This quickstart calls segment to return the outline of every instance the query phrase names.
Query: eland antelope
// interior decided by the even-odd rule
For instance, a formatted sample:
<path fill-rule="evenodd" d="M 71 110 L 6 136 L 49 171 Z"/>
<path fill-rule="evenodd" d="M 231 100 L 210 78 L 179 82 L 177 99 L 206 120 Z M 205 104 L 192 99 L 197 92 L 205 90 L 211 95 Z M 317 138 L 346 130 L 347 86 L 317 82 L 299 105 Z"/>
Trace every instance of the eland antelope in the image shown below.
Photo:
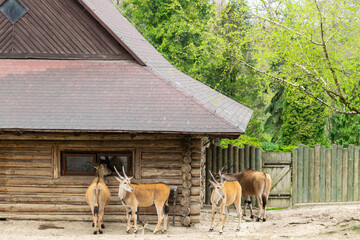
<path fill-rule="evenodd" d="M 92 183 L 88 188 L 85 196 L 87 204 L 90 206 L 93 217 L 94 234 L 97 234 L 97 226 L 101 235 L 103 233 L 102 229 L 105 228 L 103 221 L 104 209 L 110 199 L 110 192 L 104 181 L 104 176 L 111 175 L 111 170 L 107 168 L 105 164 L 96 165 L 92 163 L 96 171 L 96 176 Z"/>
<path fill-rule="evenodd" d="M 223 180 L 221 173 L 219 170 L 220 183 L 215 179 L 211 172 L 210 173 L 214 181 L 209 180 L 214 188 L 211 195 L 212 211 L 212 219 L 211 224 L 210 231 L 213 231 L 213 226 L 215 215 L 216 210 L 219 210 L 219 233 L 222 234 L 223 230 L 227 217 L 228 213 L 228 206 L 234 203 L 236 210 L 238 214 L 238 225 L 236 231 L 240 231 L 241 217 L 241 193 L 242 195 L 241 185 L 236 181 L 230 181 L 228 182 Z M 225 216 L 222 221 L 222 215 L 225 210 Z"/>
<path fill-rule="evenodd" d="M 136 216 L 138 207 L 147 207 L 151 206 L 155 204 L 157 212 L 158 218 L 158 222 L 154 230 L 155 234 L 158 230 L 163 219 L 164 220 L 162 233 L 167 230 L 168 211 L 169 212 L 168 200 L 170 193 L 170 187 L 164 183 L 146 184 L 131 184 L 132 177 L 128 178 L 123 168 L 122 168 L 124 176 L 123 178 L 120 174 L 114 165 L 114 168 L 119 178 L 114 176 L 119 182 L 119 190 L 118 195 L 123 204 L 130 207 L 130 209 L 126 208 L 127 226 L 127 233 L 131 232 L 130 231 L 130 224 L 129 213 L 131 214 L 134 222 L 134 233 L 137 233 L 138 228 Z"/>

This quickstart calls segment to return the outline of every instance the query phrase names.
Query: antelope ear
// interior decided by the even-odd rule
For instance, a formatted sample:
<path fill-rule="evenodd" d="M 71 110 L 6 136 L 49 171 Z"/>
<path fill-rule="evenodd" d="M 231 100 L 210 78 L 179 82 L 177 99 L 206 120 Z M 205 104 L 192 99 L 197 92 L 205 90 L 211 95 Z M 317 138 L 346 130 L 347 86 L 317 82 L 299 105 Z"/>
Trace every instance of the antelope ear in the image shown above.
<path fill-rule="evenodd" d="M 121 181 L 118 177 L 114 176 L 114 177 L 117 181 L 121 182 Z"/>
<path fill-rule="evenodd" d="M 131 177 L 127 179 L 129 180 L 130 181 L 131 181 L 133 177 Z"/>

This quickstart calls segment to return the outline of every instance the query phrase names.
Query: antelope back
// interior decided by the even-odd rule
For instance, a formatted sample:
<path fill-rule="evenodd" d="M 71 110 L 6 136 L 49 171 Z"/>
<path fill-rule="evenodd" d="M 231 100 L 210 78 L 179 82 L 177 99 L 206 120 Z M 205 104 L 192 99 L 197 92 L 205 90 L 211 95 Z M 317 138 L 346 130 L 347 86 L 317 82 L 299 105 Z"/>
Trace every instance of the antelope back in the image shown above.
<path fill-rule="evenodd" d="M 139 207 L 146 207 L 150 206 L 154 204 L 162 204 L 166 202 L 170 194 L 170 188 L 168 185 L 161 183 L 158 183 L 154 184 L 132 184 L 133 190 L 134 188 L 134 193 L 139 205 Z"/>

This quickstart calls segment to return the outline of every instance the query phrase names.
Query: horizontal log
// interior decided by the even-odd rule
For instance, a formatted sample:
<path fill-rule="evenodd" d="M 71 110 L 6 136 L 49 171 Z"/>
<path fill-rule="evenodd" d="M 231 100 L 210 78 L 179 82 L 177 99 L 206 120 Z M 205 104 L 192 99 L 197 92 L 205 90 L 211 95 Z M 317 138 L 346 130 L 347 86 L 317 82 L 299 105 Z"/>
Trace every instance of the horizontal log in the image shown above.
<path fill-rule="evenodd" d="M 33 176 L 46 176 L 51 177 L 51 172 L 49 168 L 45 168 L 43 169 L 39 168 L 35 168 L 31 169 L 30 168 L 26 169 L 8 169 L 0 168 L 0 175 L 10 175 L 14 176 L 14 175 Z"/>
<path fill-rule="evenodd" d="M 200 177 L 201 171 L 200 169 L 194 169 L 194 167 L 191 171 L 191 175 L 194 177 Z"/>
<path fill-rule="evenodd" d="M 182 163 L 181 162 L 167 161 L 143 161 L 141 164 L 143 169 L 147 168 L 151 168 L 168 169 L 180 169 L 182 165 Z"/>
<path fill-rule="evenodd" d="M 142 156 L 143 161 L 148 160 L 154 161 L 161 160 L 178 161 L 179 161 L 182 159 L 183 155 L 180 153 L 148 153 L 144 153 L 143 151 Z"/>
<path fill-rule="evenodd" d="M 181 172 L 183 173 L 187 173 L 191 171 L 191 165 L 187 164 L 183 164 L 181 168 Z"/>
<path fill-rule="evenodd" d="M 0 153 L 0 161 L 5 160 L 19 161 L 36 160 L 45 160 L 50 161 L 51 157 L 51 153 L 49 154 L 43 155 L 39 154 L 30 154 L 26 155 L 19 150 L 17 151 L 19 152 L 15 152 L 7 154 Z"/>
<path fill-rule="evenodd" d="M 45 162 L 41 161 L 28 162 L 22 161 L 1 161 L 0 159 L 0 167 L 12 168 L 16 168 L 16 169 L 20 168 L 24 168 L 24 170 L 27 168 L 46 168 L 50 169 L 48 171 L 52 170 L 51 169 L 51 165 L 50 158 L 49 160 Z"/>
<path fill-rule="evenodd" d="M 192 204 L 191 203 L 190 208 L 191 215 L 200 215 L 201 211 L 201 204 Z"/>
<path fill-rule="evenodd" d="M 164 169 L 153 168 L 149 169 L 143 168 L 142 171 L 142 177 L 146 178 L 147 177 L 151 177 L 156 180 L 156 179 L 158 176 L 167 177 L 181 178 L 182 174 L 180 170 L 176 170 Z"/>

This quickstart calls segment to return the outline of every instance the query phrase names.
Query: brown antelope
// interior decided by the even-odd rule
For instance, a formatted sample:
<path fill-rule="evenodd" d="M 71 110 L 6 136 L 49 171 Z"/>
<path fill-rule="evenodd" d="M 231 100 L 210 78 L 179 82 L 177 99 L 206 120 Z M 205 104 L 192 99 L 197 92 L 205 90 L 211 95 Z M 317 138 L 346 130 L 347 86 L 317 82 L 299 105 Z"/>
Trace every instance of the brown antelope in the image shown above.
<path fill-rule="evenodd" d="M 129 213 L 131 214 L 134 222 L 134 233 L 137 233 L 138 228 L 136 216 L 138 207 L 148 207 L 154 204 L 156 208 L 158 217 L 158 222 L 154 230 L 154 234 L 157 232 L 161 224 L 162 220 L 164 220 L 162 233 L 167 230 L 168 211 L 169 212 L 168 200 L 170 192 L 169 186 L 163 183 L 147 184 L 131 184 L 132 177 L 128 178 L 125 172 L 123 166 L 123 170 L 124 178 L 120 175 L 115 166 L 113 167 L 120 178 L 115 177 L 119 182 L 119 190 L 118 195 L 123 204 L 129 206 L 130 209 L 126 208 L 127 228 L 127 233 L 131 232 L 130 231 L 130 224 Z"/>
<path fill-rule="evenodd" d="M 251 196 L 255 195 L 259 206 L 259 210 L 257 218 L 257 221 L 260 221 L 262 209 L 263 209 L 263 221 L 266 222 L 266 208 L 268 201 L 269 196 L 272 182 L 270 175 L 264 172 L 261 172 L 250 169 L 246 169 L 238 173 L 230 173 L 222 174 L 223 178 L 227 180 L 237 180 L 240 184 L 242 188 L 242 195 L 245 200 L 244 212 L 243 215 L 246 216 L 246 207 L 248 203 L 250 210 L 251 218 L 254 218 L 252 204 L 250 197 Z"/>
<path fill-rule="evenodd" d="M 93 225 L 94 229 L 93 233 L 97 235 L 97 226 L 99 229 L 99 233 L 101 234 L 103 233 L 102 229 L 105 228 L 103 221 L 104 209 L 110 199 L 110 192 L 104 181 L 104 176 L 111 175 L 111 170 L 107 168 L 105 164 L 98 165 L 93 165 L 96 170 L 96 176 L 92 183 L 88 188 L 85 196 L 87 204 L 90 205 L 91 210 L 93 217 Z"/>
<path fill-rule="evenodd" d="M 241 186 L 238 181 L 224 182 L 220 171 L 219 170 L 220 182 L 219 184 L 214 177 L 210 171 L 210 173 L 214 181 L 209 180 L 211 184 L 212 184 L 214 188 L 211 195 L 212 211 L 212 219 L 211 224 L 210 231 L 213 231 L 213 225 L 215 216 L 215 212 L 219 209 L 219 233 L 222 234 L 225 223 L 227 218 L 228 212 L 228 206 L 234 203 L 236 210 L 238 214 L 238 225 L 236 231 L 240 231 L 241 215 L 241 195 L 242 193 Z M 225 210 L 225 216 L 222 221 L 222 215 Z"/>

